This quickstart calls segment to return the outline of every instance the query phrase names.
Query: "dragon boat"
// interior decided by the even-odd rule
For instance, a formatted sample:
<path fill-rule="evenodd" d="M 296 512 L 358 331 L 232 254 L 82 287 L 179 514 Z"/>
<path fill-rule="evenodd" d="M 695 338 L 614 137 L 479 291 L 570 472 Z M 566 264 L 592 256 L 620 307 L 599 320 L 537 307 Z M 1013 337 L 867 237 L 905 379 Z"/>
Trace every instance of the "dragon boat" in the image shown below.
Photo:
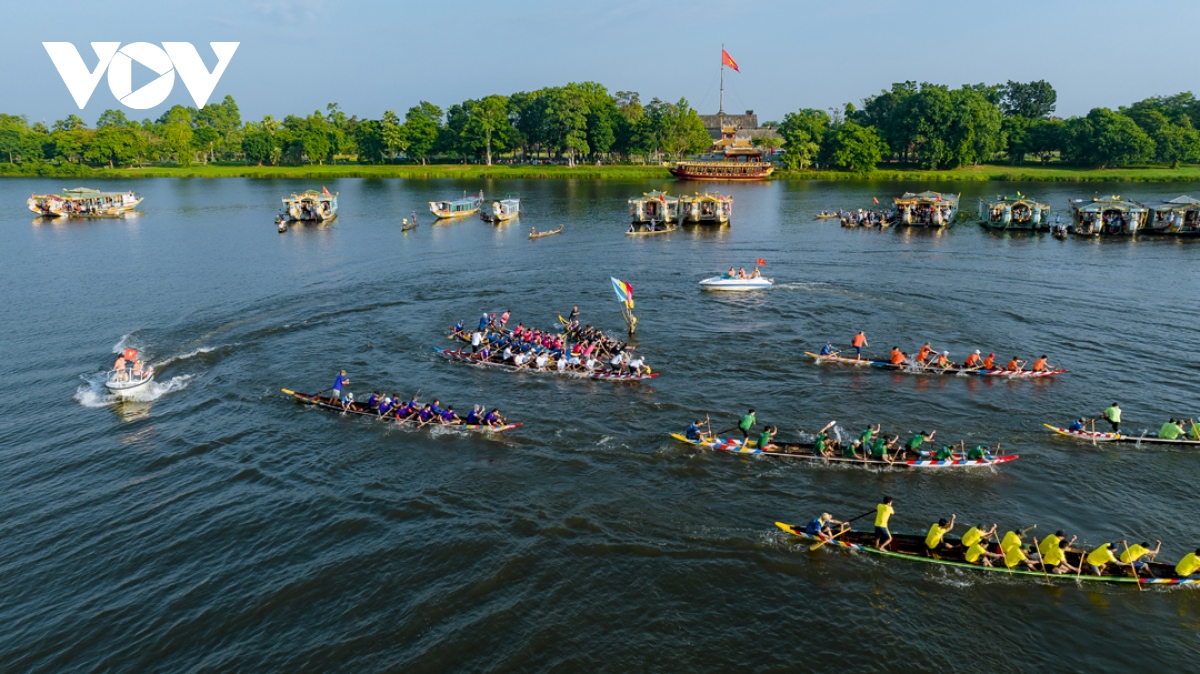
<path fill-rule="evenodd" d="M 460 349 L 455 351 L 442 349 L 434 347 L 434 352 L 450 360 L 478 366 L 498 368 L 503 370 L 555 374 L 574 377 L 611 381 L 646 381 L 657 377 L 658 373 L 654 372 L 646 374 L 630 374 L 615 372 L 608 370 L 585 371 L 571 370 L 560 371 L 556 369 L 550 370 L 541 370 L 530 368 L 521 368 L 504 362 L 486 361 L 474 354 L 464 352 Z"/>
<path fill-rule="evenodd" d="M 1128 435 L 1115 432 L 1075 431 L 1066 428 L 1058 427 L 1048 424 L 1042 424 L 1048 429 L 1059 435 L 1070 437 L 1089 442 L 1113 442 L 1137 444 L 1184 446 L 1200 447 L 1200 440 L 1193 440 L 1182 436 L 1176 439 L 1169 439 L 1161 438 L 1151 435 L 1152 431 L 1143 431 L 1142 435 Z"/>
<path fill-rule="evenodd" d="M 416 421 L 399 419 L 392 415 L 380 416 L 376 410 L 370 408 L 363 403 L 353 402 L 344 410 L 340 402 L 317 394 L 300 393 L 289 389 L 283 388 L 282 392 L 300 403 L 315 406 L 321 408 L 375 418 L 390 423 L 407 426 L 418 426 Z M 502 426 L 494 427 L 482 424 L 443 424 L 431 423 L 426 426 L 452 429 L 473 432 L 500 433 L 521 427 L 523 423 L 507 424 Z"/>
<path fill-rule="evenodd" d="M 1054 376 L 1067 373 L 1067 369 L 1059 369 L 1040 371 L 1025 370 L 987 369 L 975 369 L 958 366 L 943 368 L 932 366 L 923 366 L 907 364 L 894 364 L 889 362 L 863 359 L 858 359 L 836 355 L 823 356 L 812 352 L 804 352 L 818 363 L 832 363 L 863 367 L 873 367 L 918 374 L 958 375 L 1021 378 L 1036 378 Z"/>
<path fill-rule="evenodd" d="M 890 463 L 880 459 L 843 457 L 839 456 L 827 457 L 814 453 L 814 444 L 810 442 L 773 442 L 779 449 L 765 450 L 758 448 L 755 440 L 726 439 L 716 438 L 703 441 L 690 440 L 682 434 L 672 433 L 671 437 L 683 443 L 711 450 L 742 454 L 773 456 L 791 459 L 815 461 L 833 464 L 841 464 L 890 468 L 956 468 L 987 467 L 1009 462 L 1017 459 L 1020 455 L 991 455 L 981 460 L 955 459 L 940 460 L 929 458 L 905 460 L 895 460 Z"/>
<path fill-rule="evenodd" d="M 875 536 L 872 532 L 849 531 L 828 542 L 827 546 L 880 555 L 886 557 L 1016 576 L 1041 578 L 1045 580 L 1084 581 L 1152 585 L 1185 585 L 1191 587 L 1200 586 L 1200 577 L 1190 578 L 1178 578 L 1172 565 L 1159 562 L 1147 562 L 1141 572 L 1144 576 L 1137 578 L 1129 575 L 1125 568 L 1114 564 L 1105 569 L 1105 573 L 1099 576 L 1086 573 L 1057 574 L 1047 571 L 972 564 L 962 559 L 961 540 L 947 536 L 944 541 L 960 546 L 939 554 L 939 558 L 925 556 L 924 535 L 893 534 L 892 549 L 884 551 L 875 547 Z M 776 526 L 789 534 L 814 543 L 820 540 L 817 536 L 806 533 L 798 526 L 776 521 Z M 1066 562 L 1078 568 L 1086 553 L 1065 551 Z"/>

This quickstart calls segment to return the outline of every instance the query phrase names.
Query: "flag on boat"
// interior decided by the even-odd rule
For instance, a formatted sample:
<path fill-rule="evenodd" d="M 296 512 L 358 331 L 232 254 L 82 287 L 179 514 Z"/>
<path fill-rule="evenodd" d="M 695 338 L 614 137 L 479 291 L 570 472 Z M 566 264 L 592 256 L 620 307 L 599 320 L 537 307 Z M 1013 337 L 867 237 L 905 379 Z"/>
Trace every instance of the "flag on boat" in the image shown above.
<path fill-rule="evenodd" d="M 877 197 L 873 197 L 873 200 L 876 205 L 880 204 L 879 203 L 879 201 Z"/>
<path fill-rule="evenodd" d="M 740 70 L 735 60 L 730 56 L 726 50 L 722 49 L 722 61 L 723 65 L 727 66 L 735 71 L 740 72 Z"/>
<path fill-rule="evenodd" d="M 322 192 L 324 196 L 328 196 L 326 197 L 332 196 L 325 186 L 322 187 Z"/>
<path fill-rule="evenodd" d="M 761 258 L 756 259 L 756 264 L 760 266 L 766 266 L 767 264 L 765 260 Z"/>
<path fill-rule="evenodd" d="M 633 289 L 631 285 L 615 278 L 610 277 L 615 291 L 618 298 L 630 311 L 634 308 Z"/>

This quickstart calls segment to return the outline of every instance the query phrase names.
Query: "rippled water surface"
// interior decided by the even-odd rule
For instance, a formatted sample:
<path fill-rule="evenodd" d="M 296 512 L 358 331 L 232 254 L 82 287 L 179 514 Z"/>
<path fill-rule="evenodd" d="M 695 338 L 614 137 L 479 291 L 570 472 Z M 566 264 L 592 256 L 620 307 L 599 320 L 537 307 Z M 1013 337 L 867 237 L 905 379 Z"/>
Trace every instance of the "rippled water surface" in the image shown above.
<path fill-rule="evenodd" d="M 1200 543 L 1196 520 L 1200 457 L 1194 450 L 1103 446 L 1054 438 L 1041 427 L 1122 402 L 1127 430 L 1155 429 L 1169 416 L 1199 417 L 1200 240 L 1058 241 L 1046 235 L 997 235 L 961 222 L 949 232 L 844 230 L 811 214 L 926 185 L 787 183 L 725 186 L 736 198 L 731 228 L 634 239 L 624 236 L 628 197 L 672 182 L 334 181 L 342 209 L 336 225 L 276 233 L 271 220 L 282 195 L 315 185 L 289 181 L 161 180 L 91 185 L 144 193 L 143 213 L 123 220 L 39 223 L 23 207 L 29 193 L 72 187 L 56 179 L 0 181 L 4 307 L 0 336 L 9 364 L 1 429 L 0 671 L 778 671 L 803 669 L 1005 671 L 1025 669 L 1165 671 L 1200 658 L 1200 592 L 1034 582 L 797 545 L 773 521 L 803 522 L 824 510 L 846 518 L 871 509 L 883 492 L 896 497 L 895 531 L 923 532 L 938 516 L 1071 532 L 1090 544 L 1116 538 L 1164 540 L 1163 560 L 1172 562 Z M 637 346 L 661 377 L 647 384 L 616 384 L 482 370 L 440 360 L 432 353 L 453 321 L 507 309 L 527 325 L 548 326 L 577 303 L 585 321 L 614 332 L 623 326 L 609 276 L 631 282 L 641 317 Z M 701 453 L 666 435 L 709 413 L 720 431 L 750 406 L 786 438 L 835 420 L 848 433 L 874 421 L 899 434 L 937 427 L 940 438 L 999 444 L 1022 458 L 994 472 L 884 472 Z M 279 389 L 324 390 L 343 367 L 360 395 L 378 388 L 456 404 L 495 404 L 525 426 L 500 439 L 398 429 L 295 405 Z M 861 328 L 875 354 L 932 341 L 959 359 L 975 348 L 1029 358 L 1045 353 L 1072 373 L 1043 382 L 940 378 L 814 365 L 802 354 L 830 340 L 844 344 Z M 483 187 L 490 195 L 519 190 L 524 199 L 520 221 L 497 228 L 474 219 L 431 227 L 424 203 Z M 140 347 L 159 371 L 157 387 L 138 402 L 115 404 L 103 394 L 103 371 L 124 346 Z M 703 294 L 697 280 L 762 257 L 777 288 L 752 296 Z M 1064 209 L 1068 196 L 1090 196 L 1095 186 L 951 185 L 971 211 L 979 195 L 1020 190 Z M 1099 191 L 1148 200 L 1200 193 L 1200 185 L 1101 185 Z M 529 242 L 527 230 L 561 224 L 564 234 Z M 401 234 L 399 219 L 415 209 L 422 226 Z"/>

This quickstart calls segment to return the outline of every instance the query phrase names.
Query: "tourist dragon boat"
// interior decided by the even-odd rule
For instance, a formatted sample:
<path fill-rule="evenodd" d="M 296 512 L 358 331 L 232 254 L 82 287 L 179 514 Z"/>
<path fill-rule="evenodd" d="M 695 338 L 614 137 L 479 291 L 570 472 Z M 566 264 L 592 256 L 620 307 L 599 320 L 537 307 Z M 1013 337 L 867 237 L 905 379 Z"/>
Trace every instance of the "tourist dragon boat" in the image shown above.
<path fill-rule="evenodd" d="M 460 349 L 455 351 L 442 349 L 434 347 L 434 352 L 450 360 L 483 367 L 490 367 L 515 372 L 525 372 L 561 375 L 571 377 L 611 381 L 645 381 L 658 377 L 659 373 L 653 372 L 646 374 L 635 374 L 617 373 L 609 371 L 594 371 L 588 372 L 569 370 L 560 372 L 556 370 L 539 370 L 531 368 L 519 368 L 508 363 L 489 361 L 483 361 L 478 357 L 470 353 L 465 353 Z"/>
<path fill-rule="evenodd" d="M 736 145 L 728 147 L 719 155 L 692 161 L 680 161 L 668 170 L 674 176 L 681 179 L 700 180 L 754 181 L 766 180 L 774 170 L 774 164 L 763 159 L 764 153 L 760 148 L 749 146 Z"/>
<path fill-rule="evenodd" d="M 953 459 L 940 460 L 928 459 L 897 460 L 890 462 L 879 459 L 846 457 L 838 456 L 827 457 L 813 453 L 814 443 L 792 442 L 772 442 L 780 449 L 764 450 L 758 448 L 755 440 L 727 439 L 716 438 L 703 441 L 690 440 L 682 434 L 672 433 L 671 437 L 680 442 L 710 450 L 741 454 L 771 456 L 833 464 L 841 464 L 868 467 L 893 468 L 977 468 L 988 467 L 1005 463 L 1018 459 L 1020 455 L 990 455 L 983 460 Z"/>
<path fill-rule="evenodd" d="M 104 192 L 82 187 L 71 189 L 64 189 L 61 193 L 53 194 L 33 195 L 26 201 L 30 210 L 42 217 L 65 217 L 88 218 L 120 217 L 136 208 L 144 200 L 133 192 Z"/>
<path fill-rule="evenodd" d="M 1147 204 L 1150 214 L 1147 223 L 1139 233 L 1157 235 L 1170 235 L 1182 237 L 1195 237 L 1200 236 L 1200 200 L 1184 195 L 1169 200 Z"/>
<path fill-rule="evenodd" d="M 1118 195 L 1096 196 L 1087 199 L 1075 199 L 1069 201 L 1072 217 L 1071 234 L 1087 237 L 1110 236 L 1121 236 L 1137 234 L 1144 228 L 1149 214 L 1149 209 L 1141 203 L 1124 198 Z"/>
<path fill-rule="evenodd" d="M 693 196 L 679 196 L 679 221 L 684 224 L 707 225 L 723 225 L 728 224 L 731 216 L 733 201 L 733 197 L 724 195 L 714 192 L 706 192 L 702 194 L 698 193 Z"/>
<path fill-rule="evenodd" d="M 326 222 L 334 220 L 337 216 L 338 205 L 337 193 L 330 193 L 324 186 L 321 191 L 309 190 L 283 198 L 283 210 L 277 222 L 283 224 L 290 222 Z"/>
<path fill-rule="evenodd" d="M 1049 218 L 1050 206 L 1028 198 L 1019 193 L 1015 196 L 999 195 L 989 200 L 979 199 L 978 216 L 982 224 L 991 229 L 1009 230 L 1049 231 L 1050 227 Z"/>
<path fill-rule="evenodd" d="M 347 409 L 343 409 L 341 402 L 316 394 L 301 393 L 285 388 L 280 390 L 300 403 L 315 406 L 319 408 L 374 418 L 396 425 L 418 427 L 415 421 L 398 419 L 394 416 L 381 416 L 374 410 L 359 402 L 351 403 Z M 493 433 L 501 433 L 521 427 L 523 423 L 508 424 L 496 427 L 486 425 L 462 424 L 443 424 L 431 423 L 426 426 L 474 432 Z"/>
<path fill-rule="evenodd" d="M 679 222 L 679 199 L 666 194 L 660 191 L 651 191 L 641 196 L 629 199 L 630 216 L 634 225 L 656 223 L 663 223 L 670 224 Z"/>
<path fill-rule="evenodd" d="M 1135 444 L 1181 446 L 1200 447 L 1200 440 L 1195 440 L 1184 437 L 1173 439 L 1160 438 L 1155 435 L 1152 435 L 1153 431 L 1145 431 L 1140 435 L 1130 435 L 1114 432 L 1080 431 L 1074 431 L 1049 424 L 1042 424 L 1048 429 L 1059 435 L 1065 436 L 1089 442 L 1114 442 Z"/>
<path fill-rule="evenodd" d="M 900 224 L 907 226 L 941 228 L 949 226 L 957 215 L 960 194 L 947 194 L 928 191 L 917 193 L 906 193 L 893 199 Z"/>
<path fill-rule="evenodd" d="M 470 216 L 478 212 L 483 200 L 483 194 L 482 190 L 476 195 L 467 196 L 464 192 L 463 198 L 456 200 L 434 201 L 429 202 L 429 210 L 438 220 Z"/>
<path fill-rule="evenodd" d="M 812 358 L 818 363 L 832 363 L 863 367 L 873 367 L 918 374 L 981 376 L 1021 378 L 1036 378 L 1054 376 L 1067 373 L 1067 369 L 1058 369 L 1041 371 L 1023 370 L 988 369 L 974 369 L 957 366 L 946 368 L 941 368 L 934 366 L 923 366 L 908 364 L 893 364 L 889 362 L 864 359 L 858 359 L 836 355 L 823 356 L 812 352 L 805 352 L 806 355 Z"/>
<path fill-rule="evenodd" d="M 491 205 L 491 221 L 497 224 L 511 220 L 519 216 L 520 206 L 520 198 L 516 196 L 510 195 L 502 199 L 493 201 Z"/>
<path fill-rule="evenodd" d="M 1135 585 L 1183 585 L 1191 587 L 1200 586 L 1200 577 L 1178 578 L 1172 565 L 1159 562 L 1147 562 L 1141 571 L 1142 577 L 1134 578 L 1121 566 L 1111 563 L 1102 576 L 1088 573 L 1074 573 L 1056 574 L 1049 571 L 970 564 L 963 559 L 960 539 L 947 536 L 944 540 L 960 546 L 940 554 L 938 558 L 925 556 L 924 535 L 894 534 L 891 549 L 884 551 L 875 547 L 876 540 L 873 532 L 859 531 L 849 531 L 836 537 L 825 546 L 879 555 L 885 557 L 1015 576 L 1048 580 L 1105 582 Z M 807 533 L 799 526 L 776 521 L 776 526 L 788 533 L 815 544 L 821 541 L 818 537 Z M 1066 562 L 1078 568 L 1085 553 L 1064 550 Z"/>

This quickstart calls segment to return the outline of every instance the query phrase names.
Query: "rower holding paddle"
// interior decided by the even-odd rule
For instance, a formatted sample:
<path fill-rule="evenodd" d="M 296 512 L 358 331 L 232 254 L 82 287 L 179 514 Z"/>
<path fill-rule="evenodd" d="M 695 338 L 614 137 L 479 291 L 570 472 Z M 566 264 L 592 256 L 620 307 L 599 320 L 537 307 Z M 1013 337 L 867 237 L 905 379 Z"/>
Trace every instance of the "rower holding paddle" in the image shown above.
<path fill-rule="evenodd" d="M 485 423 L 492 428 L 497 428 L 506 425 L 507 423 L 506 419 L 499 414 L 498 408 L 493 408 L 485 417 Z"/>
<path fill-rule="evenodd" d="M 1149 549 L 1147 541 L 1129 546 L 1123 551 L 1119 557 L 1119 562 L 1130 564 L 1134 576 L 1137 577 L 1140 570 L 1146 566 L 1147 562 L 1139 561 L 1141 557 L 1148 556 L 1151 562 L 1161 550 L 1161 541 L 1156 541 L 1157 545 L 1153 550 Z"/>
<path fill-rule="evenodd" d="M 926 366 L 929 364 L 930 358 L 934 351 L 929 342 L 926 342 L 919 350 L 916 357 L 916 364 L 922 366 Z"/>
<path fill-rule="evenodd" d="M 1007 371 L 1016 372 L 1021 372 L 1023 368 L 1027 361 L 1023 361 L 1019 360 L 1014 356 L 1008 363 L 1005 368 Z"/>
<path fill-rule="evenodd" d="M 976 349 L 973 353 L 968 356 L 964 362 L 963 367 L 970 370 L 981 370 L 984 366 L 983 360 L 980 354 L 980 350 Z"/>
<path fill-rule="evenodd" d="M 773 444 L 772 441 L 777 432 L 777 427 L 768 425 L 764 427 L 757 440 L 757 448 L 761 451 L 771 451 L 779 449 L 778 446 Z"/>
<path fill-rule="evenodd" d="M 1071 565 L 1066 560 L 1066 552 L 1079 552 L 1069 546 L 1077 539 L 1073 537 L 1066 545 L 1062 543 L 1066 533 L 1060 530 L 1054 534 L 1044 537 L 1042 541 L 1038 543 L 1038 552 L 1041 563 L 1048 572 L 1057 574 L 1072 573 L 1079 573 L 1079 568 Z"/>
<path fill-rule="evenodd" d="M 1117 559 L 1113 552 L 1116 548 L 1115 544 L 1111 542 L 1107 542 L 1098 547 L 1086 555 L 1086 563 L 1089 571 L 1094 575 L 1099 576 L 1103 575 L 1105 568 L 1110 564 L 1133 567 L 1131 562 L 1123 562 Z M 1120 542 L 1125 545 L 1126 541 L 1123 540 Z"/>
<path fill-rule="evenodd" d="M 1047 355 L 1043 355 L 1036 359 L 1031 369 L 1034 372 L 1044 372 L 1052 370 L 1047 364 Z"/>
<path fill-rule="evenodd" d="M 983 361 L 983 369 L 987 370 L 991 370 L 995 369 L 995 353 L 990 353 Z"/>
<path fill-rule="evenodd" d="M 1196 575 L 1200 572 L 1200 547 L 1184 556 L 1178 563 L 1175 568 L 1176 576 L 1181 579 L 1189 579 Z"/>
<path fill-rule="evenodd" d="M 823 541 L 827 541 L 832 540 L 831 525 L 839 525 L 839 534 L 850 526 L 847 523 L 833 519 L 829 513 L 824 513 L 808 522 L 804 530 L 805 533 L 814 536 Z"/>
<path fill-rule="evenodd" d="M 902 352 L 897 346 L 894 346 L 890 354 L 890 364 L 899 366 L 904 365 L 907 360 L 907 355 Z"/>
<path fill-rule="evenodd" d="M 948 551 L 954 546 L 944 540 L 944 535 L 954 528 L 956 518 L 956 514 L 952 514 L 952 516 L 948 522 L 945 518 L 942 518 L 931 526 L 925 540 L 924 552 L 926 557 L 938 558 L 938 553 Z"/>

